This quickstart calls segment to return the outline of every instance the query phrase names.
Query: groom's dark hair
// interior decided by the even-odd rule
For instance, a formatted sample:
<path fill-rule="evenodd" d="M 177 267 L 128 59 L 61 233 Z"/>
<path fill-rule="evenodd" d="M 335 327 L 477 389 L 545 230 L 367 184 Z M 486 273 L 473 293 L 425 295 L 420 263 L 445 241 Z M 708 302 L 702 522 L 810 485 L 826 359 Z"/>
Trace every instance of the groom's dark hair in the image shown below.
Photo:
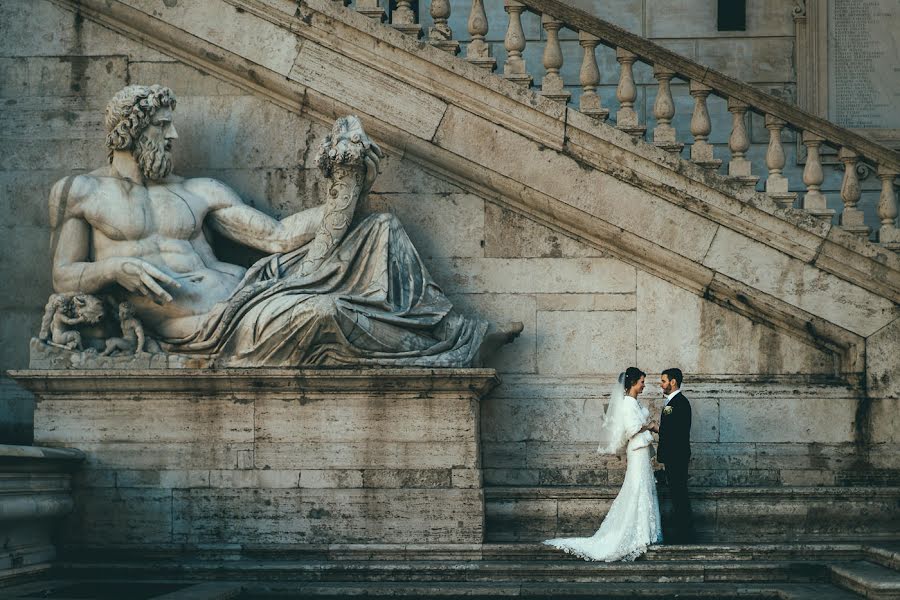
<path fill-rule="evenodd" d="M 677 368 L 670 368 L 663 371 L 661 375 L 665 375 L 670 380 L 675 380 L 678 386 L 680 387 L 683 381 L 683 374 L 681 370 Z"/>

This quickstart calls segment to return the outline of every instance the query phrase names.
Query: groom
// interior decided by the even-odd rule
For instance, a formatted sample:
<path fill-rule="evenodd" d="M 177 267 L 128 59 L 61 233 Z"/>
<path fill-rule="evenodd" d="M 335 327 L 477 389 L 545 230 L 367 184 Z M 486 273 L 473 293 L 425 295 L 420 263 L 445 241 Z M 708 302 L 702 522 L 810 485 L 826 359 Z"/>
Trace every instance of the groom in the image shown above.
<path fill-rule="evenodd" d="M 667 401 L 663 409 L 659 424 L 651 428 L 659 437 L 657 461 L 664 464 L 673 507 L 673 523 L 669 542 L 677 544 L 693 543 L 694 539 L 691 509 L 687 485 L 690 450 L 691 407 L 687 398 L 680 390 L 683 379 L 683 372 L 677 368 L 670 368 L 662 372 L 660 382 L 661 389 Z"/>

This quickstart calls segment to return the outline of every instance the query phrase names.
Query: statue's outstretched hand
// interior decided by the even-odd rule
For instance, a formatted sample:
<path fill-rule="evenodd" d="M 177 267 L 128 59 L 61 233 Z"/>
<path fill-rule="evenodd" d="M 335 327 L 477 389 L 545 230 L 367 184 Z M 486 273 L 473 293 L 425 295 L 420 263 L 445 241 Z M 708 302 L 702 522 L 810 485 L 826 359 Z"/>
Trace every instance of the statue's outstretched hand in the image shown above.
<path fill-rule="evenodd" d="M 172 296 L 161 286 L 165 285 L 180 288 L 180 284 L 151 264 L 143 260 L 135 258 L 121 258 L 116 268 L 115 277 L 116 282 L 129 291 L 150 297 L 153 301 L 159 303 L 172 301 Z"/>

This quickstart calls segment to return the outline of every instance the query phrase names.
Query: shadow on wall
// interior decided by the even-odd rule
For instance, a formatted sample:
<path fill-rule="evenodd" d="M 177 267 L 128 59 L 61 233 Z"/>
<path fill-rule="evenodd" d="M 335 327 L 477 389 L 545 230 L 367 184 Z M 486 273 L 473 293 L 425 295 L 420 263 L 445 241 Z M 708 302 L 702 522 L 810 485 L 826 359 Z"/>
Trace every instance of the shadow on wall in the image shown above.
<path fill-rule="evenodd" d="M 26 391 L 17 385 L 11 379 L 0 376 L 0 444 L 21 445 L 31 445 L 33 441 L 33 427 L 34 399 L 31 393 Z"/>

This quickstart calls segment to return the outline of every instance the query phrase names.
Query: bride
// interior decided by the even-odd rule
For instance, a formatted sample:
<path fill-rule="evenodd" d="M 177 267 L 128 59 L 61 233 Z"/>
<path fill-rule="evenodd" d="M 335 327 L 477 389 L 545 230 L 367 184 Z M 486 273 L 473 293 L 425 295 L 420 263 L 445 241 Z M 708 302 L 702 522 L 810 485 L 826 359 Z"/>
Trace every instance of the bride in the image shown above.
<path fill-rule="evenodd" d="M 618 382 L 613 387 L 609 404 L 601 425 L 599 453 L 616 455 L 625 447 L 627 464 L 624 482 L 601 526 L 593 536 L 582 538 L 560 538 L 548 540 L 543 543 L 588 560 L 603 561 L 633 560 L 645 552 L 648 546 L 662 541 L 660 513 L 654 475 L 651 464 L 653 438 L 650 432 L 649 411 L 638 403 L 636 398 L 644 389 L 645 373 L 635 367 L 630 367 L 618 377 Z"/>

